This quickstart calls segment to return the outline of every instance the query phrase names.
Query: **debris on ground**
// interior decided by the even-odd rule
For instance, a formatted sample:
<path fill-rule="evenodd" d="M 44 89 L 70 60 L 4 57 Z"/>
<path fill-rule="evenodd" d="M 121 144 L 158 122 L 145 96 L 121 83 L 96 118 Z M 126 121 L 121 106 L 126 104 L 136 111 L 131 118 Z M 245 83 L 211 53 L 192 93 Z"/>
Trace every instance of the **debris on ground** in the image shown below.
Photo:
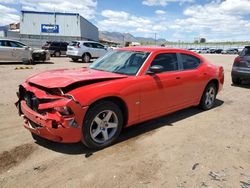
<path fill-rule="evenodd" d="M 195 163 L 192 168 L 192 170 L 195 170 L 198 165 L 199 165 L 199 163 Z"/>
<path fill-rule="evenodd" d="M 240 181 L 241 188 L 250 188 L 250 182 Z"/>
<path fill-rule="evenodd" d="M 225 174 L 223 173 L 216 172 L 210 171 L 209 176 L 213 179 L 211 180 L 222 181 L 226 181 L 225 176 Z"/>

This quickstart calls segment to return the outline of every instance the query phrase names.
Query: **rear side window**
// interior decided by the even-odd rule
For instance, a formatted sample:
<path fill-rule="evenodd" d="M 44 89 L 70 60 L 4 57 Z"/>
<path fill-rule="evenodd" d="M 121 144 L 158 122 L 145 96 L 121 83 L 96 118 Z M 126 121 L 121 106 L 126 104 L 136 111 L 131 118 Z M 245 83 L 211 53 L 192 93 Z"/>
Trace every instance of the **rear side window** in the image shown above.
<path fill-rule="evenodd" d="M 60 43 L 56 42 L 54 42 L 50 45 L 52 46 L 59 47 L 60 45 Z"/>
<path fill-rule="evenodd" d="M 100 44 L 96 43 L 91 43 L 92 47 L 95 48 L 104 49 L 104 46 Z"/>
<path fill-rule="evenodd" d="M 80 43 L 76 41 L 72 41 L 69 45 L 70 46 L 78 46 Z"/>
<path fill-rule="evenodd" d="M 151 66 L 158 65 L 162 66 L 163 68 L 163 72 L 174 71 L 178 70 L 178 64 L 177 55 L 174 53 L 165 53 L 161 54 L 158 54 L 155 58 L 151 64 Z"/>
<path fill-rule="evenodd" d="M 67 47 L 68 45 L 68 43 L 64 42 L 62 42 L 61 45 L 63 47 Z"/>
<path fill-rule="evenodd" d="M 90 48 L 94 48 L 93 47 L 91 43 L 84 43 L 83 45 Z"/>
<path fill-rule="evenodd" d="M 201 62 L 200 59 L 192 55 L 184 54 L 180 54 L 181 58 L 181 60 L 183 67 L 184 70 L 195 69 L 199 66 Z"/>
<path fill-rule="evenodd" d="M 242 52 L 241 51 L 241 56 L 250 56 L 250 48 L 244 48 Z"/>

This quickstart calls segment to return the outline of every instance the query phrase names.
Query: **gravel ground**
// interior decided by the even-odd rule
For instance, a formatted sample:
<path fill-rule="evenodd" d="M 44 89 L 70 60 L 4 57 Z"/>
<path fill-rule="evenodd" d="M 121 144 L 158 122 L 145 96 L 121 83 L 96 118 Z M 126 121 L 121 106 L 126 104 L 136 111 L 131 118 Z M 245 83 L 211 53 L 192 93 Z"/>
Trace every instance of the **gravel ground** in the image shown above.
<path fill-rule="evenodd" d="M 250 187 L 250 92 L 250 85 L 245 84 L 240 87 L 232 86 L 230 72 L 235 55 L 204 55 L 207 59 L 217 65 L 222 65 L 225 70 L 225 83 L 224 88 L 218 96 L 216 107 L 209 111 L 204 112 L 196 108 L 189 108 L 124 130 L 117 144 L 97 152 L 86 149 L 82 144 L 35 143 L 32 139 L 30 133 L 23 128 L 22 119 L 18 116 L 14 103 L 17 98 L 15 93 L 19 84 L 25 80 L 29 75 L 46 70 L 58 68 L 75 68 L 85 66 L 88 64 L 74 63 L 64 57 L 51 59 L 50 63 L 25 66 L 32 69 L 16 69 L 24 66 L 20 64 L 0 64 L 0 108 L 0 187 L 109 187 L 212 187 Z"/>

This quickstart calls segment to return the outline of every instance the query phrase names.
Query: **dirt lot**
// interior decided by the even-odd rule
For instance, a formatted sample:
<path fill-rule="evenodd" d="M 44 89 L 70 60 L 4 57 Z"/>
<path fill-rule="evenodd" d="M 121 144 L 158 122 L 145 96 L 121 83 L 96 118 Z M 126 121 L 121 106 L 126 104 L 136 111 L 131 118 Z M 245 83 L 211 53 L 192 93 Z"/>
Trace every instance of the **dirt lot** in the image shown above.
<path fill-rule="evenodd" d="M 223 91 L 219 94 L 216 107 L 209 111 L 204 112 L 196 108 L 191 108 L 148 122 L 124 130 L 118 144 L 97 152 L 93 152 L 85 148 L 80 144 L 35 143 L 32 139 L 30 133 L 22 127 L 22 119 L 17 115 L 17 111 L 14 105 L 18 86 L 28 75 L 45 70 L 68 67 L 72 68 L 86 66 L 86 64 L 70 62 L 68 58 L 52 58 L 51 63 L 33 65 L 33 69 L 15 70 L 16 66 L 21 68 L 22 64 L 0 64 L 0 71 L 0 108 L 0 187 L 131 187 L 240 187 L 250 187 L 250 86 L 245 85 L 241 87 L 231 86 L 230 70 L 235 56 L 231 55 L 205 55 L 209 60 L 218 65 L 223 65 L 225 70 L 225 83 Z"/>

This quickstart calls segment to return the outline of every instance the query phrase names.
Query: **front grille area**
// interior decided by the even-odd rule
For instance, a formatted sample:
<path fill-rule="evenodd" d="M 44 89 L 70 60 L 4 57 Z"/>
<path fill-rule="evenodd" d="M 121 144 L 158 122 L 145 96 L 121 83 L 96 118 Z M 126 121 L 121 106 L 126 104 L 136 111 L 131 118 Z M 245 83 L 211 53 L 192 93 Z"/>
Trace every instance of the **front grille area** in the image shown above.
<path fill-rule="evenodd" d="M 33 110 L 37 112 L 38 112 L 39 101 L 37 97 L 34 94 L 34 93 L 27 91 L 21 86 L 20 87 L 19 91 L 21 100 L 23 100 L 24 99 L 29 107 Z"/>

